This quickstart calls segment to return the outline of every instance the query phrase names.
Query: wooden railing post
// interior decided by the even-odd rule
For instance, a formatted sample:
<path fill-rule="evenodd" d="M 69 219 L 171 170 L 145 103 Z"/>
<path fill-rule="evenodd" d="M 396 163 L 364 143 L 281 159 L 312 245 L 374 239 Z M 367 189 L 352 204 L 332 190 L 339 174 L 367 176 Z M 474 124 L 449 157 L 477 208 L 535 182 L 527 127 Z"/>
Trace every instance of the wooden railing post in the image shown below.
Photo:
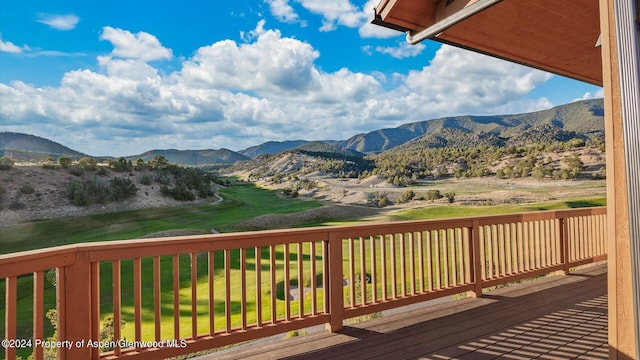
<path fill-rule="evenodd" d="M 328 273 L 329 304 L 330 322 L 327 326 L 327 330 L 334 332 L 342 331 L 343 325 L 344 300 L 343 289 L 344 288 L 343 281 L 342 248 L 342 238 L 338 232 L 329 232 L 328 237 L 328 261 L 326 262 L 325 269 Z"/>
<path fill-rule="evenodd" d="M 76 260 L 72 265 L 62 268 L 56 285 L 58 294 L 58 326 L 59 340 L 62 341 L 59 353 L 59 359 L 91 359 L 92 355 L 91 347 L 86 344 L 91 338 L 92 331 L 91 274 L 91 265 L 88 252 L 80 250 L 76 254 Z"/>
<path fill-rule="evenodd" d="M 474 284 L 474 290 L 472 294 L 477 298 L 482 297 L 482 266 L 481 261 L 480 230 L 479 220 L 474 220 L 472 225 L 469 229 L 470 233 L 470 253 L 469 255 L 472 261 L 472 277 Z"/>

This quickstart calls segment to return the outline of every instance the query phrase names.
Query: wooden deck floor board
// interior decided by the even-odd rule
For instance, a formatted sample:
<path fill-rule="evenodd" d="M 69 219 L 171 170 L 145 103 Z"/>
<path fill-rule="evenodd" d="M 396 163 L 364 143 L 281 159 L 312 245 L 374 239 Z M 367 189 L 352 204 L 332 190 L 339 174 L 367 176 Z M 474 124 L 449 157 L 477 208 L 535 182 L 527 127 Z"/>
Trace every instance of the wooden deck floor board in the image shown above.
<path fill-rule="evenodd" d="M 497 358 L 518 359 L 606 359 L 608 355 L 607 341 L 606 264 L 580 270 L 572 276 L 558 276 L 498 289 L 486 294 L 480 299 L 464 299 L 421 309 L 416 309 L 347 326 L 340 333 L 334 334 L 322 332 L 286 340 L 277 339 L 262 340 L 254 344 L 211 354 L 209 358 L 222 360 L 239 359 L 344 359 L 348 360 L 365 359 L 493 359 Z"/>

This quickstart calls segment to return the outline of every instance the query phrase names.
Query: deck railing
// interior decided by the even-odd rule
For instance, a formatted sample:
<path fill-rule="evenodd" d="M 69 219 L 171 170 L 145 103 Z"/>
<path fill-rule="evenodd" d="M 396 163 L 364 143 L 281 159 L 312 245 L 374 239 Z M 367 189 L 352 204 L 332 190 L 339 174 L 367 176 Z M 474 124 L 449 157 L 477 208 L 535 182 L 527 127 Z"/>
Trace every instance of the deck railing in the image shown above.
<path fill-rule="evenodd" d="M 334 331 L 340 330 L 345 319 L 445 296 L 467 292 L 480 296 L 484 288 L 558 271 L 568 273 L 571 267 L 606 259 L 606 207 L 454 219 L 298 229 L 80 244 L 0 256 L 0 286 L 5 287 L 4 354 L 8 360 L 33 353 L 36 360 L 56 351 L 62 359 L 163 358 L 214 348 L 322 324 Z M 50 309 L 56 309 L 54 320 L 58 333 L 48 324 L 45 315 Z"/>

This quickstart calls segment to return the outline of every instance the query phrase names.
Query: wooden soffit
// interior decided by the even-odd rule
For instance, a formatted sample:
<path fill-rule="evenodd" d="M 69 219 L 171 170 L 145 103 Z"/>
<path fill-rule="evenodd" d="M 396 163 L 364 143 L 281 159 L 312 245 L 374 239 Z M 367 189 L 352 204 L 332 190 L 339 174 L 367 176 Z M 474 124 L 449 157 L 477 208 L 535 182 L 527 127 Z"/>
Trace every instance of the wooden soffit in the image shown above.
<path fill-rule="evenodd" d="M 597 85 L 602 86 L 602 64 L 600 48 L 597 44 L 600 34 L 598 0 L 502 0 L 458 22 L 429 38 L 433 40 L 465 48 Z M 437 25 L 467 8 L 479 4 L 483 0 L 381 0 L 375 8 L 375 24 L 414 34 Z"/>

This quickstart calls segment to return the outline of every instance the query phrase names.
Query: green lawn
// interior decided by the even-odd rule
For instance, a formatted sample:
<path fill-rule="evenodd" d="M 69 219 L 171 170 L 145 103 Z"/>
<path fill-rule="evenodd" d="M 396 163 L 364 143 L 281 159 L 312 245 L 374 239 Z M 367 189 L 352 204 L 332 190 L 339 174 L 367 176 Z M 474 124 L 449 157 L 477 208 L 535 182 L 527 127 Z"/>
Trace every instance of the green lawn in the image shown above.
<path fill-rule="evenodd" d="M 280 196 L 274 191 L 259 188 L 252 185 L 238 185 L 221 189 L 220 194 L 224 199 L 223 203 L 196 205 L 172 208 L 147 209 L 32 222 L 4 227 L 0 233 L 0 254 L 76 243 L 102 241 L 132 239 L 160 231 L 178 229 L 186 229 L 209 234 L 211 227 L 223 231 L 232 230 L 231 224 L 260 215 L 272 213 L 293 213 L 323 205 L 318 201 L 299 199 L 291 199 Z"/>
<path fill-rule="evenodd" d="M 507 205 L 473 206 L 432 206 L 403 210 L 395 213 L 390 216 L 390 220 L 396 221 L 405 220 L 421 220 L 445 218 L 463 217 L 489 215 L 494 215 L 523 212 L 527 212 L 549 210 L 556 210 L 606 205 L 606 197 L 592 197 L 590 198 L 580 198 L 547 202 Z"/>

